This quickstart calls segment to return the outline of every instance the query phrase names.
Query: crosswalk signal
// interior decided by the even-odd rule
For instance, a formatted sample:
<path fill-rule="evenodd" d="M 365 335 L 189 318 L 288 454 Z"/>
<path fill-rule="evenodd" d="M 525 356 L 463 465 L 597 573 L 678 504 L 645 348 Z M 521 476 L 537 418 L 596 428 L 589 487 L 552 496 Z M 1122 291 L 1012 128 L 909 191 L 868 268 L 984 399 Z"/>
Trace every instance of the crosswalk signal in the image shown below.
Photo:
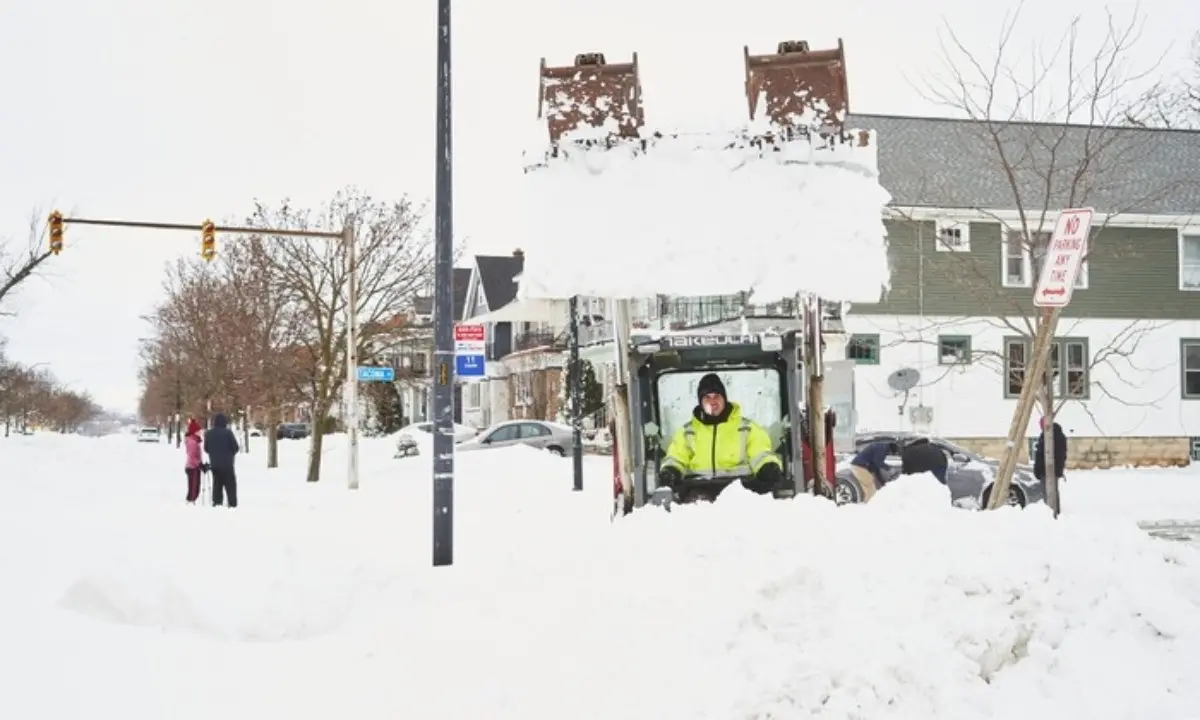
<path fill-rule="evenodd" d="M 205 220 L 201 227 L 202 235 L 202 247 L 201 256 L 206 262 L 210 262 L 216 257 L 215 224 L 210 220 Z"/>
<path fill-rule="evenodd" d="M 50 214 L 48 221 L 49 227 L 49 238 L 50 252 L 57 256 L 61 251 L 63 247 L 63 230 L 64 220 L 62 214 L 56 210 Z"/>

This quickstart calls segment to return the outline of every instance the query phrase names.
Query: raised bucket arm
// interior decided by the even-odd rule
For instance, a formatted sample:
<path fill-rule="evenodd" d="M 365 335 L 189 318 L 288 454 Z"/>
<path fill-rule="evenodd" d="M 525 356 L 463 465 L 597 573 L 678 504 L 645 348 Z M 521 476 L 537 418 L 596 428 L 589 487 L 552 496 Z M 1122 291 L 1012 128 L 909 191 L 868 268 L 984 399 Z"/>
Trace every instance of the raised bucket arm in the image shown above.
<path fill-rule="evenodd" d="M 627 63 L 608 64 L 603 53 L 592 52 L 576 55 L 573 64 L 568 66 L 547 66 L 545 58 L 541 59 L 538 117 L 546 120 L 551 145 L 555 147 L 566 133 L 585 127 L 602 128 L 612 120 L 613 136 L 625 139 L 639 139 L 643 123 L 637 54 L 633 52 L 632 61 Z"/>
<path fill-rule="evenodd" d="M 837 49 L 812 50 L 806 41 L 780 41 L 774 54 L 752 55 L 748 46 L 744 47 L 745 73 L 745 87 L 750 120 L 757 119 L 761 110 L 788 140 L 794 135 L 802 136 L 815 132 L 824 136 L 843 136 L 845 117 L 849 110 L 849 98 L 843 42 L 839 39 Z"/>

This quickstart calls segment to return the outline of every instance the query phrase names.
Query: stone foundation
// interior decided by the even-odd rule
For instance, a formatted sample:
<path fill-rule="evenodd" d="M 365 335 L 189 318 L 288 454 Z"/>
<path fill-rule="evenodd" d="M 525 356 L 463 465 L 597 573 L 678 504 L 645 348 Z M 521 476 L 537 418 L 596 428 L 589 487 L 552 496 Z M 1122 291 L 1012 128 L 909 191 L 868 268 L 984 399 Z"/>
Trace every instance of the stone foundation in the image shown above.
<path fill-rule="evenodd" d="M 1185 466 L 1190 464 L 1190 437 L 1097 437 L 1069 436 L 1067 469 L 1088 469 L 1124 466 Z M 987 457 L 999 458 L 1004 454 L 1005 438 L 954 438 L 952 441 Z M 1031 464 L 1028 441 L 1022 441 L 1019 462 Z"/>

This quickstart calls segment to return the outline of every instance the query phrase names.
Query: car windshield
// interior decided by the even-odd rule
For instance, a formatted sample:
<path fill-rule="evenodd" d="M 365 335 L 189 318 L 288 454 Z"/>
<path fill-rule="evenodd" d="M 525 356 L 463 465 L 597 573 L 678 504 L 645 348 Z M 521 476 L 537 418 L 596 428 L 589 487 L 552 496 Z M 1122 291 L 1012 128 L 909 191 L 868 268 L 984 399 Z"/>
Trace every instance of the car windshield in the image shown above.
<path fill-rule="evenodd" d="M 780 383 L 778 372 L 772 368 L 740 368 L 717 372 L 725 386 L 728 400 L 740 405 L 744 416 L 767 428 L 780 422 L 783 414 L 779 394 Z M 705 370 L 666 373 L 659 377 L 657 383 L 662 437 L 669 438 L 691 418 L 693 410 L 697 404 L 697 387 L 700 379 L 711 371 Z"/>

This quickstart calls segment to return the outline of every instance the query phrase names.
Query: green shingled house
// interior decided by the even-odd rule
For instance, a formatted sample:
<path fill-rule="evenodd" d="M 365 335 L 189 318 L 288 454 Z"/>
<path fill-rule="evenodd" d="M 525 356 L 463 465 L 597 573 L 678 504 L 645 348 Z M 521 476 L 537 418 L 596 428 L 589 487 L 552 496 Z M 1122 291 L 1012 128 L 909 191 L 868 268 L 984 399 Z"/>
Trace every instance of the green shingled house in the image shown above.
<path fill-rule="evenodd" d="M 1040 258 L 1060 208 L 1090 206 L 1096 211 L 1087 259 L 1069 307 L 1062 313 L 1055 350 L 1055 394 L 1065 401 L 1058 418 L 1071 441 L 1071 464 L 1079 466 L 1186 461 L 1200 453 L 1200 132 L 859 115 L 850 124 L 877 130 L 881 181 L 894 197 L 887 221 L 893 285 L 882 303 L 856 306 L 846 315 L 845 357 L 856 360 L 856 423 L 859 429 L 918 429 L 959 440 L 989 454 L 1000 454 L 1029 357 L 1032 294 Z M 906 395 L 889 386 L 889 375 L 902 368 L 917 368 L 922 381 Z"/>

